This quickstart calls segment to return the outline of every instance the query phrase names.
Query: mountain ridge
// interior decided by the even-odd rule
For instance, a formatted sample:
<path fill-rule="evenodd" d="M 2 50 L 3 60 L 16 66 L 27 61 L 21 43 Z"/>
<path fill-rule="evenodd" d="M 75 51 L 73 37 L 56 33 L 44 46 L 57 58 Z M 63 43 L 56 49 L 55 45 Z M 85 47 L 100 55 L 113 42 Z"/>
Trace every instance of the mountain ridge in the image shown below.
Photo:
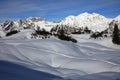
<path fill-rule="evenodd" d="M 114 23 L 112 27 L 114 27 L 114 24 L 117 23 L 119 28 L 120 26 L 120 15 L 116 16 L 118 17 L 112 18 L 106 18 L 106 17 L 96 13 L 90 13 L 84 12 L 86 13 L 82 13 L 76 16 L 72 15 L 70 15 L 64 19 L 59 22 L 55 23 L 57 22 L 47 21 L 46 20 L 46 19 L 39 17 L 30 17 L 23 20 L 24 19 L 20 19 L 16 21 L 9 21 L 6 23 L 6 20 L 4 23 L 0 24 L 1 28 L 0 26 L 0 36 L 3 37 L 5 36 L 6 32 L 12 31 L 10 30 L 15 30 L 19 31 L 25 28 L 25 29 L 28 28 L 36 29 L 37 27 L 44 28 L 49 31 L 51 30 L 51 28 L 56 26 L 57 25 L 65 25 L 69 27 L 74 27 L 83 28 L 87 27 L 94 32 L 97 31 L 99 31 L 100 32 L 105 30 L 109 28 L 109 24 L 112 22 Z M 5 26 L 3 26 L 8 23 L 9 24 L 11 22 L 15 23 L 13 25 L 13 26 L 8 25 L 8 27 L 9 31 L 7 31 L 5 30 Z"/>
<path fill-rule="evenodd" d="M 80 15 L 73 17 L 75 18 L 72 17 L 71 19 L 71 15 L 69 18 L 69 16 L 60 22 L 60 24 L 64 25 L 73 26 L 82 27 L 86 27 L 86 26 L 94 31 L 98 31 L 96 30 L 100 31 L 104 30 L 109 27 L 109 23 L 113 20 L 111 18 L 107 18 L 99 14 L 95 13 L 89 14 L 91 13 L 84 12 L 86 13 L 78 14 Z"/>

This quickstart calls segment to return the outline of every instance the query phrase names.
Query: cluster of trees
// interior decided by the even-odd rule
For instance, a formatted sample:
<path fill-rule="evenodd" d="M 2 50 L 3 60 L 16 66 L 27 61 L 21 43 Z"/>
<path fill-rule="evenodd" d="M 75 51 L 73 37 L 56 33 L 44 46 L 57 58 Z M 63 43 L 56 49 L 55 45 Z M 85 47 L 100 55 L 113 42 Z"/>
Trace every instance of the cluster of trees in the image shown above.
<path fill-rule="evenodd" d="M 65 25 L 58 25 L 54 27 L 51 29 L 51 32 L 56 32 L 60 29 L 63 28 L 64 32 L 64 33 L 71 34 L 84 34 L 84 33 L 88 34 L 92 32 L 87 26 L 85 28 L 81 27 L 83 28 L 76 27 L 78 26 L 72 27 Z"/>
<path fill-rule="evenodd" d="M 57 35 L 56 35 L 59 39 L 69 41 L 73 41 L 71 42 L 77 43 L 77 40 L 73 38 L 67 34 L 65 34 L 64 29 L 63 31 L 63 27 L 62 29 L 58 30 Z"/>
<path fill-rule="evenodd" d="M 119 31 L 118 26 L 119 25 L 115 24 L 113 33 L 112 37 L 112 41 L 115 45 L 116 44 L 120 45 L 120 29 Z"/>
<path fill-rule="evenodd" d="M 114 28 L 112 35 L 112 42 L 115 44 L 120 45 L 120 31 L 117 24 L 116 25 L 115 23 Z M 108 37 L 107 33 L 108 34 L 107 30 L 106 29 L 105 31 L 99 32 L 95 32 L 91 34 L 90 38 L 92 38 L 96 39 L 100 37 L 102 38 L 103 37 Z"/>
<path fill-rule="evenodd" d="M 35 38 L 40 37 L 38 38 L 42 37 L 42 39 L 50 38 L 50 37 L 52 34 L 44 29 L 45 28 L 40 29 L 40 27 L 37 27 L 37 31 L 36 29 L 35 32 L 31 34 L 31 38 Z"/>
<path fill-rule="evenodd" d="M 20 31 L 15 30 L 8 32 L 6 35 L 6 36 L 10 36 L 19 32 Z"/>
<path fill-rule="evenodd" d="M 76 30 L 77 29 L 64 25 L 57 25 L 57 26 L 52 28 L 51 31 L 52 35 L 56 36 L 57 37 L 62 40 L 71 41 L 75 43 L 77 43 L 77 40 L 71 37 L 69 34 L 71 34 L 71 32 L 75 32 Z"/>
<path fill-rule="evenodd" d="M 48 38 L 53 35 L 54 36 L 60 39 L 61 40 L 71 41 L 75 43 L 77 43 L 77 40 L 73 38 L 67 34 L 65 32 L 63 28 L 63 27 L 60 28 L 56 31 L 57 32 L 53 34 L 51 33 L 55 30 L 53 29 L 52 28 L 51 32 L 49 32 L 44 29 L 40 29 L 40 27 L 37 27 L 37 28 L 34 33 L 31 34 L 31 38 L 35 38 L 39 37 L 39 39 L 42 35 L 42 39 L 44 39 Z"/>
<path fill-rule="evenodd" d="M 53 35 L 54 36 L 62 40 L 71 41 L 75 43 L 78 41 L 76 40 L 67 34 L 65 32 L 63 28 L 64 27 L 59 28 L 56 32 L 56 29 L 54 28 L 50 30 L 52 31 L 49 32 L 44 29 L 40 29 L 40 27 L 37 27 L 37 31 L 36 29 L 35 32 L 31 34 L 31 38 L 35 38 L 39 37 L 40 38 L 42 34 L 42 39 L 44 39 L 48 38 Z M 53 34 L 54 30 L 56 33 Z"/>
<path fill-rule="evenodd" d="M 94 34 L 93 32 L 90 36 L 90 38 L 92 38 L 96 39 L 100 37 L 103 37 L 103 33 L 101 32 L 95 32 Z"/>
<path fill-rule="evenodd" d="M 75 34 L 90 34 L 92 31 L 86 26 L 85 28 L 81 27 L 83 28 L 74 28 L 77 29 L 73 32 L 70 33 Z"/>
<path fill-rule="evenodd" d="M 89 34 L 93 32 L 86 26 L 83 31 L 83 32 Z"/>
<path fill-rule="evenodd" d="M 37 27 L 36 34 L 41 35 L 47 36 L 52 34 L 44 29 L 45 28 L 40 29 L 40 27 Z"/>
<path fill-rule="evenodd" d="M 105 31 L 99 32 L 95 32 L 90 35 L 90 38 L 94 38 L 95 39 L 100 38 L 104 38 L 108 37 L 108 33 L 105 29 Z"/>

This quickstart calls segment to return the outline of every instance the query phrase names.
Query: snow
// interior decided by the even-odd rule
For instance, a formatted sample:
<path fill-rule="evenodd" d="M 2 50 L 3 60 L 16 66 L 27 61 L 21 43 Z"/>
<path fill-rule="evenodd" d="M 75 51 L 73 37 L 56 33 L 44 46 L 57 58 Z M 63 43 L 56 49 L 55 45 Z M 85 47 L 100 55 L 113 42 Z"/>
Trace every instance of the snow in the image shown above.
<path fill-rule="evenodd" d="M 35 26 L 35 29 L 37 29 L 38 25 L 42 30 L 43 28 L 47 31 L 50 31 L 51 29 L 54 25 L 54 23 L 50 22 L 41 21 L 39 22 L 34 22 Z"/>
<path fill-rule="evenodd" d="M 115 45 L 113 45 L 110 38 L 102 39 L 89 39 L 89 36 L 91 35 L 86 34 L 88 35 L 82 34 L 84 35 L 71 35 L 78 40 L 78 43 L 74 43 L 60 40 L 54 37 L 52 37 L 48 39 L 30 39 L 28 36 L 28 34 L 32 33 L 33 31 L 29 29 L 27 30 L 23 30 L 17 34 L 16 34 L 12 36 L 0 39 L 0 61 L 2 61 L 7 64 L 6 65 L 2 65 L 4 64 L 2 62 L 1 65 L 6 66 L 7 65 L 9 66 L 9 63 L 15 64 L 31 70 L 41 72 L 48 73 L 48 75 L 57 76 L 65 78 L 65 79 L 70 78 L 74 80 L 79 80 L 80 78 L 83 80 L 90 80 L 88 79 L 98 80 L 102 79 L 103 80 L 113 80 L 120 77 L 117 75 L 120 74 L 120 53 L 120 46 L 115 47 Z M 8 73 L 13 73 L 8 71 L 7 68 L 10 69 L 9 67 L 6 68 L 2 67 L 2 69 L 0 66 L 0 74 L 2 74 L 2 71 L 6 71 Z M 9 75 L 5 74 L 1 76 L 0 77 L 3 80 L 8 80 L 9 77 L 4 77 Z M 16 74 L 17 73 L 12 74 L 8 74 L 12 76 L 13 80 L 15 75 L 17 78 L 17 75 L 19 72 Z M 25 74 L 24 74 L 24 70 L 20 71 L 25 75 L 26 75 L 26 71 Z M 53 80 L 50 78 L 48 76 L 45 76 L 49 78 L 48 80 Z M 14 66 L 14 70 L 17 70 L 16 66 L 15 68 Z M 23 76 L 21 74 L 21 73 L 19 75 Z M 44 76 L 43 79 L 41 80 L 44 80 Z M 6 62 L 7 60 L 8 64 Z M 30 74 L 28 73 L 27 73 L 28 75 Z"/>
<path fill-rule="evenodd" d="M 29 68 L 24 67 L 20 65 L 5 61 L 0 61 L 0 66 L 1 64 L 0 69 L 0 79 L 3 80 L 42 80 L 40 79 L 45 80 L 63 80 L 61 77 L 57 76 L 47 73 L 40 71 L 33 70 Z"/>
<path fill-rule="evenodd" d="M 115 19 L 114 17 L 114 21 L 118 24 L 118 28 L 120 29 L 120 15 L 118 15 Z"/>
<path fill-rule="evenodd" d="M 0 31 L 0 37 L 5 37 L 6 35 L 7 34 L 2 31 Z"/>
<path fill-rule="evenodd" d="M 39 27 L 42 29 L 43 28 L 48 31 L 50 31 L 52 27 L 56 25 L 57 24 L 49 21 L 45 21 L 45 19 L 38 17 L 30 17 L 25 20 L 30 24 L 31 23 L 35 24 L 34 25 L 34 27 L 36 30 L 38 26 Z M 38 21 L 36 21 L 37 19 Z M 40 19 L 41 20 L 39 20 L 39 19 Z"/>
<path fill-rule="evenodd" d="M 109 27 L 109 23 L 113 20 L 109 18 L 107 18 L 105 17 L 96 13 L 92 13 L 92 14 L 86 12 L 84 13 L 83 13 L 77 16 L 69 16 L 65 18 L 65 19 L 60 22 L 60 24 L 65 25 L 72 26 L 73 27 L 77 27 L 75 26 L 79 27 L 83 28 L 81 27 L 86 27 L 86 26 L 93 31 L 102 31 L 108 28 Z"/>
<path fill-rule="evenodd" d="M 20 31 L 24 28 L 29 28 L 36 29 L 38 27 L 46 29 L 48 31 L 52 30 L 50 29 L 56 26 L 57 25 L 67 25 L 71 27 L 78 27 L 83 28 L 87 27 L 94 32 L 97 31 L 101 32 L 102 31 L 107 29 L 108 27 L 109 29 L 109 25 L 114 19 L 115 23 L 118 23 L 118 27 L 120 27 L 120 15 L 115 18 L 107 18 L 99 14 L 95 13 L 90 13 L 84 12 L 86 13 L 82 13 L 77 16 L 71 15 L 70 15 L 64 19 L 57 23 L 53 22 L 47 21 L 43 18 L 37 17 L 30 17 L 24 20 L 20 19 L 16 21 L 14 21 L 14 25 L 9 30 L 13 29 L 14 30 Z M 0 35 L 1 37 L 5 37 L 5 34 L 10 31 L 8 31 L 3 28 L 2 24 L 0 24 Z"/>

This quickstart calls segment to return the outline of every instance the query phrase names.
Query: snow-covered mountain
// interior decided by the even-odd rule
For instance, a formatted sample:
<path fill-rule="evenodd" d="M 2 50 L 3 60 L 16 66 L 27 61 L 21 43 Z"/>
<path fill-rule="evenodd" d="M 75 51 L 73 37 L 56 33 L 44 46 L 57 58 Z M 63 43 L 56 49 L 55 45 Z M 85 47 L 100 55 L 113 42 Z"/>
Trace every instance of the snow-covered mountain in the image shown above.
<path fill-rule="evenodd" d="M 0 37 L 2 37 L 6 36 L 6 32 L 7 33 L 14 29 L 14 25 L 13 21 L 7 20 L 2 24 L 0 26 Z"/>
<path fill-rule="evenodd" d="M 24 29 L 33 29 L 34 30 L 35 29 L 36 31 L 37 27 L 40 27 L 42 29 L 43 28 L 47 30 L 48 31 L 50 31 L 52 27 L 56 25 L 57 23 L 52 22 L 48 21 L 44 20 L 46 19 L 34 17 L 30 17 L 26 19 L 25 20 L 21 19 L 18 20 L 13 22 L 14 21 L 6 20 L 4 23 L 0 24 L 0 37 L 2 37 L 6 36 L 6 35 L 8 32 L 16 30 L 16 31 L 20 31 Z"/>
<path fill-rule="evenodd" d="M 118 23 L 118 27 L 120 30 L 120 15 L 118 16 L 114 19 L 116 23 L 117 25 Z"/>
<path fill-rule="evenodd" d="M 118 15 L 114 20 L 118 22 L 119 24 L 120 22 L 120 15 Z"/>
<path fill-rule="evenodd" d="M 87 27 L 93 31 L 102 31 L 108 28 L 109 27 L 109 23 L 113 20 L 109 18 L 107 18 L 105 17 L 96 13 L 88 14 L 90 13 L 83 13 L 77 16 L 69 16 L 60 22 L 61 25 L 67 25 L 73 27 L 77 26 L 78 27 L 84 27 L 82 28 Z"/>
<path fill-rule="evenodd" d="M 37 17 L 30 17 L 25 20 L 23 22 L 22 26 L 25 27 L 32 28 L 36 29 L 37 27 L 44 28 L 47 30 L 49 30 L 53 27 L 51 26 L 55 26 L 55 23 L 47 21 L 45 19 Z M 20 24 L 20 23 L 19 22 L 19 24 Z"/>
<path fill-rule="evenodd" d="M 0 25 L 1 26 L 0 29 L 0 36 L 3 37 L 10 31 L 13 30 L 21 31 L 23 29 L 29 28 L 36 29 L 37 27 L 44 28 L 49 31 L 51 30 L 51 28 L 56 26 L 57 25 L 67 25 L 69 27 L 74 27 L 83 28 L 88 27 L 90 30 L 95 31 L 101 31 L 105 30 L 110 27 L 111 27 L 112 30 L 113 28 L 115 23 L 117 23 L 120 28 L 120 15 L 115 18 L 107 18 L 99 14 L 95 13 L 89 14 L 91 13 L 84 12 L 86 13 L 83 13 L 77 16 L 73 16 L 73 15 L 67 17 L 63 20 L 62 20 L 59 22 L 58 23 L 47 21 L 43 18 L 35 17 L 30 17 L 26 19 L 22 20 L 24 19 L 19 19 L 19 20 L 12 22 L 14 21 L 10 21 L 8 20 L 1 24 Z M 109 25 L 110 23 L 111 25 L 111 26 Z"/>
<path fill-rule="evenodd" d="M 120 15 L 118 16 L 111 21 L 109 25 L 109 29 L 113 31 L 115 23 L 116 25 L 117 23 L 119 30 L 120 28 Z"/>

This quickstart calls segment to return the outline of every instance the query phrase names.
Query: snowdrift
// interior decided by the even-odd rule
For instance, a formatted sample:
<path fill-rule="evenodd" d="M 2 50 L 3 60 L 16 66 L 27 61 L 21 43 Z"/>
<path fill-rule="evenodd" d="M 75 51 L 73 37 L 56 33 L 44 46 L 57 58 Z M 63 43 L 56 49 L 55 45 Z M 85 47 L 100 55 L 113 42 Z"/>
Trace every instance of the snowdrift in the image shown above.
<path fill-rule="evenodd" d="M 22 31 L 22 32 L 6 38 L 0 39 L 0 64 L 3 66 L 0 66 L 0 73 L 2 76 L 0 75 L 0 79 L 4 80 L 8 80 L 4 77 L 7 75 L 7 76 L 10 75 L 11 76 L 7 78 L 11 78 L 11 80 L 14 80 L 15 77 L 20 78 L 21 80 L 20 76 L 24 76 L 28 73 L 29 73 L 29 70 L 27 71 L 25 70 L 25 75 L 24 73 L 24 69 L 28 68 L 28 69 L 33 70 L 33 74 L 31 70 L 30 72 L 31 73 L 27 79 L 27 77 L 23 77 L 23 79 L 22 80 L 28 79 L 31 80 L 35 79 L 39 80 L 41 78 L 43 79 L 41 80 L 52 80 L 52 79 L 56 80 L 56 78 L 63 79 L 60 77 L 66 78 L 70 78 L 74 80 L 83 80 L 87 80 L 91 79 L 96 80 L 101 80 L 97 78 L 99 77 L 103 80 L 113 80 L 118 78 L 120 79 L 119 75 L 111 79 L 108 77 L 113 77 L 110 75 L 116 75 L 120 74 L 120 62 L 119 64 L 120 56 L 120 50 L 111 46 L 113 44 L 108 44 L 110 45 L 108 47 L 101 42 L 106 41 L 104 40 L 89 40 L 86 34 L 86 37 L 83 37 L 83 35 L 72 35 L 79 41 L 78 43 L 74 43 L 65 41 L 62 41 L 53 37 L 52 37 L 49 39 L 29 39 L 28 40 L 27 35 L 24 34 L 30 31 Z M 20 65 L 17 67 L 21 66 L 24 67 L 21 72 L 19 74 L 19 71 L 14 65 Z M 109 43 L 109 40 L 105 40 Z M 12 66 L 13 66 L 13 68 L 8 68 Z M 12 70 L 15 67 L 17 69 Z M 42 75 L 39 77 L 36 75 L 38 75 Z M 112 71 L 113 73 L 113 74 L 111 73 Z M 34 76 L 33 77 L 33 78 L 30 77 Z M 40 78 L 38 79 L 36 77 Z M 43 77 L 41 77 L 42 76 L 43 74 Z M 37 70 L 37 74 L 36 72 Z"/>

